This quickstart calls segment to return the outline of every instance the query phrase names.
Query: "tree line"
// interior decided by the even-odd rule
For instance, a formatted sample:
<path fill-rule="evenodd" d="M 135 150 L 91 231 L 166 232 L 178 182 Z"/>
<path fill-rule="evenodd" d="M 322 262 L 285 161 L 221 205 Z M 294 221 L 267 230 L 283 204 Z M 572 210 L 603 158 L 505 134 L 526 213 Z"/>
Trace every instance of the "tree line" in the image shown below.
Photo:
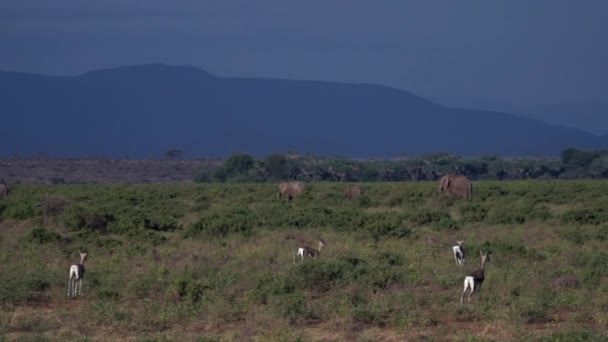
<path fill-rule="evenodd" d="M 299 154 L 292 152 L 285 154 L 273 154 L 259 160 L 247 154 L 235 154 L 226 159 L 221 166 L 198 170 L 194 176 L 194 182 L 259 182 L 288 180 L 356 182 L 411 181 L 433 181 L 448 173 L 465 175 L 474 180 L 565 179 L 601 179 L 608 178 L 608 150 L 598 150 L 592 151 L 568 148 L 562 151 L 559 158 L 506 158 L 496 155 L 468 158 L 446 153 L 440 153 L 411 158 L 403 158 L 388 160 L 361 160 L 342 158 L 330 158 Z"/>

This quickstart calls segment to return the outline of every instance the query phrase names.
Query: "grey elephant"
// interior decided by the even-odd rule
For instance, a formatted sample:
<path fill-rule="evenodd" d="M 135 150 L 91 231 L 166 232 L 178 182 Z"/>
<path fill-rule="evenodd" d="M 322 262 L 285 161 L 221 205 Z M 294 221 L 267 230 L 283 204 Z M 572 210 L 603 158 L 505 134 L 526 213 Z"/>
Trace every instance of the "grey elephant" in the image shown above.
<path fill-rule="evenodd" d="M 6 184 L 3 179 L 1 180 L 0 181 L 0 199 L 1 199 L 8 196 L 9 194 L 9 189 L 7 185 Z"/>
<path fill-rule="evenodd" d="M 348 187 L 347 187 L 344 193 L 346 199 L 350 200 L 358 198 L 362 193 L 362 189 L 361 186 L 357 185 L 352 185 Z"/>
<path fill-rule="evenodd" d="M 442 195 L 455 195 L 467 199 L 471 197 L 472 193 L 472 184 L 466 176 L 460 175 L 452 175 L 448 174 L 441 177 L 439 181 L 439 193 Z"/>
<path fill-rule="evenodd" d="M 304 191 L 305 185 L 303 182 L 297 181 L 289 182 L 280 183 L 278 187 L 279 189 L 278 193 L 278 197 L 281 198 L 286 199 L 290 201 L 299 195 Z"/>

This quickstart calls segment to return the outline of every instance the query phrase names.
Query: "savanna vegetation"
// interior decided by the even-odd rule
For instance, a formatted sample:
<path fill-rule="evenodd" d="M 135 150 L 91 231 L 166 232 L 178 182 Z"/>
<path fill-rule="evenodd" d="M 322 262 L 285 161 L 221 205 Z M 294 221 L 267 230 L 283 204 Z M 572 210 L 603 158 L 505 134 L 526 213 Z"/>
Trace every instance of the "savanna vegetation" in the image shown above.
<path fill-rule="evenodd" d="M 303 194 L 290 202 L 277 199 L 277 183 L 127 185 L 14 185 L 10 196 L 0 201 L 0 341 L 222 341 L 245 340 L 270 341 L 325 341 L 480 340 L 604 341 L 608 331 L 608 182 L 597 180 L 546 180 L 542 181 L 476 181 L 472 200 L 438 197 L 436 182 L 387 182 L 362 184 L 363 195 L 349 201 L 343 196 L 347 183 L 309 182 Z M 459 304 L 464 275 L 478 266 L 480 249 L 490 253 L 482 297 L 475 295 L 470 303 Z M 88 252 L 82 297 L 66 298 L 68 267 L 79 260 L 78 251 Z M 319 237 L 327 243 L 320 256 L 294 266 L 292 258 L 299 244 L 314 246 Z M 468 259 L 463 268 L 456 266 L 450 249 L 456 240 L 464 240 Z"/>
<path fill-rule="evenodd" d="M 285 155 L 274 154 L 258 160 L 246 154 L 234 154 L 220 164 L 209 164 L 195 173 L 194 182 L 262 182 L 288 179 L 292 180 L 317 181 L 370 182 L 425 181 L 435 180 L 445 173 L 461 174 L 476 180 L 513 180 L 536 179 L 601 179 L 608 178 L 608 150 L 590 151 L 569 148 L 562 151 L 560 158 L 547 159 L 539 158 L 506 158 L 496 155 L 473 158 L 467 158 L 445 153 L 434 154 L 418 157 L 389 160 L 356 160 L 344 158 L 327 158 L 289 153 Z"/>

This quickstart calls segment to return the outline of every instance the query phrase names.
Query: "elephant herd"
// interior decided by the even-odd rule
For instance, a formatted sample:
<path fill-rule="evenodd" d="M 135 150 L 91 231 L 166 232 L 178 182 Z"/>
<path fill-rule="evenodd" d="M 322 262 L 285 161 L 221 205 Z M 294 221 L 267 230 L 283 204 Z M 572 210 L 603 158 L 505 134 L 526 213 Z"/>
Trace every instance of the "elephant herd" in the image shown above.
<path fill-rule="evenodd" d="M 440 195 L 457 196 L 467 199 L 471 197 L 472 193 L 472 184 L 466 176 L 460 175 L 452 175 L 448 174 L 440 178 L 439 183 L 439 191 Z M 294 199 L 304 192 L 305 187 L 305 183 L 298 181 L 280 183 L 278 187 L 278 197 L 290 201 Z M 344 194 L 345 198 L 350 200 L 355 199 L 361 196 L 363 191 L 360 185 L 351 185 L 345 189 Z M 9 188 L 3 180 L 0 180 L 0 199 L 8 196 L 9 192 Z"/>
<path fill-rule="evenodd" d="M 472 195 L 472 185 L 467 176 L 446 174 L 439 179 L 439 194 L 446 196 L 457 196 L 466 199 L 470 198 Z M 285 199 L 289 201 L 294 199 L 304 192 L 305 187 L 305 183 L 298 181 L 280 183 L 278 187 L 278 198 Z M 345 189 L 344 194 L 345 198 L 350 200 L 355 199 L 362 195 L 363 191 L 360 185 L 351 185 Z"/>

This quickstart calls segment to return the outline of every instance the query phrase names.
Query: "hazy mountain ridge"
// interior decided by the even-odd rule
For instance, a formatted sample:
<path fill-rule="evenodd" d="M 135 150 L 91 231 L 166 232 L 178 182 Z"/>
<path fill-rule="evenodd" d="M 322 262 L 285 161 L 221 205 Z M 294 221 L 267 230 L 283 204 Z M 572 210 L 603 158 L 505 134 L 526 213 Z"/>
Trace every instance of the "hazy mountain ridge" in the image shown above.
<path fill-rule="evenodd" d="M 482 110 L 492 110 L 506 112 L 549 123 L 567 126 L 583 130 L 598 135 L 608 135 L 608 103 L 600 100 L 582 100 L 570 102 L 537 104 L 517 104 L 481 98 L 469 97 L 446 96 L 434 98 L 439 102 L 448 106 L 467 108 Z"/>
<path fill-rule="evenodd" d="M 328 156 L 379 157 L 445 152 L 468 156 L 495 154 L 525 156 L 555 155 L 565 147 L 596 148 L 607 146 L 608 136 L 600 137 L 575 129 L 552 125 L 512 115 L 488 111 L 447 108 L 402 90 L 376 85 L 291 80 L 217 77 L 198 68 L 161 65 L 138 65 L 89 72 L 75 77 L 48 76 L 0 71 L 0 111 L 5 119 L 0 136 L 1 154 L 34 155 L 41 152 L 57 156 L 147 157 L 160 155 L 168 148 L 175 147 L 183 149 L 189 157 L 219 157 L 239 152 L 261 155 L 291 150 Z"/>

